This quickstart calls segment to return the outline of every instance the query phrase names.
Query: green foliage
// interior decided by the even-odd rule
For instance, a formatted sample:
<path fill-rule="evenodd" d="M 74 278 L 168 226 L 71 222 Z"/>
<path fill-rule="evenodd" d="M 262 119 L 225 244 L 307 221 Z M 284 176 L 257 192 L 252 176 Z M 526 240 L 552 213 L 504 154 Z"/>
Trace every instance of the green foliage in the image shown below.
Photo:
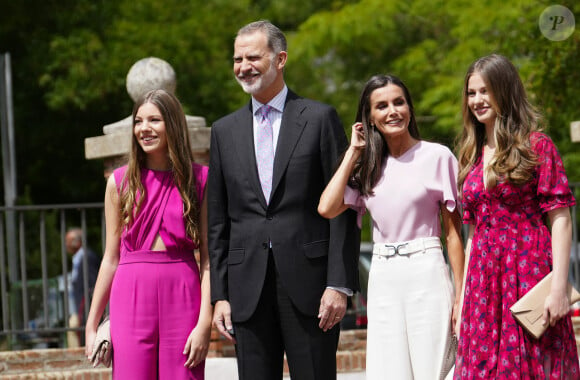
<path fill-rule="evenodd" d="M 51 51 L 54 57 L 54 63 L 48 67 L 41 83 L 47 87 L 48 104 L 55 108 L 74 106 L 84 109 L 91 103 L 105 102 L 111 93 L 116 94 L 124 89 L 127 72 L 133 63 L 148 56 L 155 56 L 169 62 L 176 70 L 178 82 L 178 93 L 188 112 L 216 118 L 222 115 L 212 113 L 208 115 L 207 110 L 216 107 L 212 104 L 218 103 L 230 108 L 240 103 L 232 104 L 227 92 L 217 91 L 216 83 L 231 82 L 231 39 L 239 25 L 227 21 L 238 18 L 249 5 L 245 2 L 228 3 L 224 2 L 208 2 L 197 0 L 187 1 L 163 1 L 142 0 L 138 2 L 128 1 L 118 2 L 118 7 L 106 21 L 107 26 L 101 31 L 95 31 L 91 23 L 63 37 L 57 37 L 52 40 Z"/>
<path fill-rule="evenodd" d="M 538 19 L 543 10 L 552 4 L 546 1 L 526 0 L 515 2 L 493 0 L 483 3 L 454 0 L 445 1 L 417 0 L 406 3 L 385 2 L 376 0 L 362 0 L 357 3 L 337 9 L 316 14 L 303 23 L 291 38 L 288 81 L 304 93 L 335 105 L 348 128 L 354 117 L 359 93 L 365 81 L 374 73 L 392 73 L 402 78 L 412 93 L 423 137 L 444 143 L 454 149 L 453 142 L 461 130 L 461 106 L 464 75 L 469 65 L 477 58 L 492 53 L 500 53 L 511 59 L 518 67 L 531 99 L 545 115 L 547 131 L 557 144 L 564 158 L 569 176 L 573 180 L 580 181 L 580 166 L 573 164 L 580 161 L 577 143 L 570 143 L 569 122 L 579 119 L 580 99 L 574 85 L 562 86 L 562 83 L 580 83 L 580 73 L 576 68 L 579 61 L 580 38 L 577 31 L 565 41 L 553 42 L 543 37 L 538 27 Z M 565 5 L 575 14 L 580 14 L 580 4 L 571 2 Z"/>

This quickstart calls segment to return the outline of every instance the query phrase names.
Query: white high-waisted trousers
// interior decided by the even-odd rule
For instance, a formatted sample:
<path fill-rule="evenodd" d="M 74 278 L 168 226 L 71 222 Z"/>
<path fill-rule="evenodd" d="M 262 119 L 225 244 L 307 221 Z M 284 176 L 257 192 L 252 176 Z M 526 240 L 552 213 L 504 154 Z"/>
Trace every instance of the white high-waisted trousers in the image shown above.
<path fill-rule="evenodd" d="M 441 248 L 429 248 L 423 251 L 406 255 L 396 255 L 388 257 L 373 255 L 368 284 L 367 316 L 368 320 L 367 333 L 366 380 L 439 380 L 447 338 L 449 333 L 454 294 L 449 272 L 443 256 Z M 402 243 L 390 243 L 396 246 Z"/>

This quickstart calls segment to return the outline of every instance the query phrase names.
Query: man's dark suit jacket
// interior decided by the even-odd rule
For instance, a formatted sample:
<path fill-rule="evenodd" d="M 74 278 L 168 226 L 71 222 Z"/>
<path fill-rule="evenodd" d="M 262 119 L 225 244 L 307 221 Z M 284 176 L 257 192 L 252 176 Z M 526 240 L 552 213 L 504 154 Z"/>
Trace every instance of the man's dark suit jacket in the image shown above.
<path fill-rule="evenodd" d="M 327 285 L 358 290 L 358 258 L 360 238 L 355 214 L 351 209 L 330 221 L 321 217 L 316 211 L 320 196 L 338 164 L 339 157 L 347 146 L 347 140 L 336 111 L 330 106 L 300 97 L 288 90 L 275 155 L 271 196 L 268 205 L 262 191 L 256 163 L 253 135 L 253 119 L 251 103 L 215 122 L 212 128 L 208 185 L 209 243 L 212 303 L 224 299 L 230 302 L 233 322 L 244 322 L 253 314 L 260 296 L 266 273 L 270 243 L 279 277 L 294 305 L 304 314 L 314 316 L 318 313 L 321 297 Z"/>

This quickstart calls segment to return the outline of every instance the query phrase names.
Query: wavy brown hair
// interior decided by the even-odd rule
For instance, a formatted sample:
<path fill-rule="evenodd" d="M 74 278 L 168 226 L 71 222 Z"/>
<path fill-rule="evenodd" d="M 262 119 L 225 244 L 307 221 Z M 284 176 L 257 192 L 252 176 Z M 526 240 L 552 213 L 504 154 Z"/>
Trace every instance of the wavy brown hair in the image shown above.
<path fill-rule="evenodd" d="M 471 76 L 476 73 L 481 76 L 491 97 L 491 105 L 497 115 L 494 130 L 494 135 L 496 150 L 494 155 L 485 171 L 485 183 L 488 188 L 493 188 L 499 181 L 505 181 L 517 185 L 521 185 L 527 182 L 532 178 L 533 170 L 538 162 L 530 144 L 530 132 L 541 130 L 541 116 L 528 100 L 523 84 L 516 68 L 505 56 L 494 54 L 481 58 L 472 63 L 466 74 L 464 83 L 462 108 L 463 118 L 463 131 L 458 143 L 459 150 L 458 155 L 459 166 L 458 187 L 461 192 L 466 177 L 471 169 L 482 155 L 483 147 L 486 141 L 485 125 L 479 122 L 468 106 L 468 83 Z"/>
<path fill-rule="evenodd" d="M 200 227 L 199 228 L 200 202 L 197 195 L 197 185 L 192 166 L 194 160 L 188 133 L 186 118 L 179 100 L 172 94 L 164 90 L 153 90 L 148 92 L 134 104 L 132 115 L 134 129 L 136 115 L 139 109 L 143 104 L 150 103 L 158 108 L 165 123 L 169 160 L 174 182 L 178 189 L 183 202 L 183 215 L 186 223 L 186 232 L 197 245 L 199 241 Z M 140 146 L 134 133 L 132 133 L 131 151 L 129 156 L 128 167 L 121 187 L 120 204 L 120 226 L 124 227 L 132 224 L 141 207 L 142 200 L 146 193 L 141 180 L 141 169 L 145 167 L 146 161 L 146 154 Z"/>
<path fill-rule="evenodd" d="M 383 136 L 376 127 L 370 123 L 371 101 L 370 99 L 373 92 L 377 89 L 385 87 L 390 84 L 400 87 L 403 91 L 405 99 L 410 111 L 410 119 L 408 127 L 410 135 L 415 139 L 420 140 L 420 136 L 415 116 L 413 103 L 408 89 L 401 79 L 392 75 L 375 75 L 368 80 L 361 93 L 355 122 L 361 122 L 363 126 L 366 145 L 358 162 L 356 163 L 350 185 L 356 188 L 364 195 L 373 195 L 372 190 L 380 178 L 383 160 L 387 157 L 389 152 L 387 144 Z"/>

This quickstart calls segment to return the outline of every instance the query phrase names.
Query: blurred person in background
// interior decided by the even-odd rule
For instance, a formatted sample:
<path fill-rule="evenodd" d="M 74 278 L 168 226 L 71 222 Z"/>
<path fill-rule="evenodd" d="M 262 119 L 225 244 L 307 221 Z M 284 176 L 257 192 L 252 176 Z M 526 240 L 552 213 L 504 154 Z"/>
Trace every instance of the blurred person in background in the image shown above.
<path fill-rule="evenodd" d="M 69 321 L 69 327 L 81 327 L 84 323 L 84 316 L 86 305 L 90 305 L 90 300 L 85 300 L 84 266 L 83 261 L 85 256 L 87 261 L 88 277 L 88 289 L 87 293 L 91 296 L 94 288 L 100 265 L 101 259 L 91 248 L 82 246 L 82 229 L 76 227 L 68 229 L 65 238 L 65 244 L 66 250 L 72 257 L 71 286 L 71 292 L 69 296 L 72 301 L 71 315 Z M 72 332 L 68 335 L 68 347 L 75 347 L 84 345 L 84 334 L 77 332 Z"/>

